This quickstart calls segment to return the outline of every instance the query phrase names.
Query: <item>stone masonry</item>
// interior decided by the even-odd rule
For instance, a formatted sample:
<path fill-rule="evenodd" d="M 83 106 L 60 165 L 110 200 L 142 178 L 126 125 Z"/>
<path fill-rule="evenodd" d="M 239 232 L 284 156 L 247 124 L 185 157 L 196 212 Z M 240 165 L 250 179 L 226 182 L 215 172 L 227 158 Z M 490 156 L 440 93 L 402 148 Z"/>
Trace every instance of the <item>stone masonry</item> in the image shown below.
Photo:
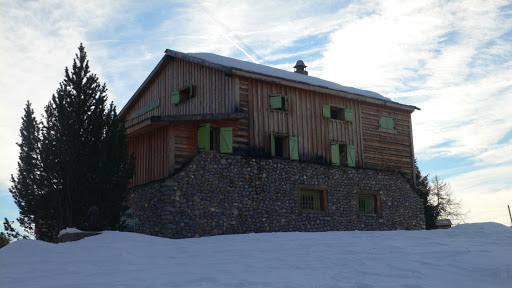
<path fill-rule="evenodd" d="M 183 238 L 225 234 L 299 231 L 370 230 L 425 229 L 425 222 L 422 203 L 405 178 L 398 173 L 341 167 L 277 159 L 265 159 L 234 155 L 221 154 L 214 152 L 202 152 L 182 170 L 170 178 L 142 186 L 132 188 L 129 203 L 137 218 L 136 232 L 152 235 L 173 238 Z M 298 201 L 299 185 L 319 186 L 327 189 L 327 211 L 300 211 Z M 357 193 L 369 192 L 380 195 L 381 215 L 357 215 Z"/>

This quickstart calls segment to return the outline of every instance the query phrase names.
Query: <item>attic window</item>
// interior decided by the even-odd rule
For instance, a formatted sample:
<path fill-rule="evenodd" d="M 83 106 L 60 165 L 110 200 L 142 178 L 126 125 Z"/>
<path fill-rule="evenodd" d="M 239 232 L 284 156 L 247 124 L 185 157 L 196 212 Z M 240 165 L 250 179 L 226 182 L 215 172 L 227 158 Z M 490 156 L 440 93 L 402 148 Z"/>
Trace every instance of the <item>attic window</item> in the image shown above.
<path fill-rule="evenodd" d="M 288 111 L 288 98 L 280 94 L 270 94 L 269 97 L 270 108 L 275 110 Z"/>
<path fill-rule="evenodd" d="M 338 120 L 352 122 L 353 120 L 353 114 L 352 110 L 344 108 L 333 106 L 327 105 L 323 105 L 322 108 L 322 113 L 323 117 L 328 118 L 335 120 Z"/>
<path fill-rule="evenodd" d="M 380 116 L 379 120 L 381 129 L 394 130 L 395 128 L 394 118 L 387 116 Z"/>
<path fill-rule="evenodd" d="M 195 93 L 194 85 L 190 84 L 190 85 L 178 91 L 173 92 L 171 95 L 171 104 L 173 105 L 177 105 L 189 99 L 194 97 Z"/>
<path fill-rule="evenodd" d="M 277 158 L 283 158 L 293 160 L 299 160 L 298 149 L 298 139 L 297 137 L 281 135 L 271 133 L 270 137 L 271 143 L 271 156 Z"/>

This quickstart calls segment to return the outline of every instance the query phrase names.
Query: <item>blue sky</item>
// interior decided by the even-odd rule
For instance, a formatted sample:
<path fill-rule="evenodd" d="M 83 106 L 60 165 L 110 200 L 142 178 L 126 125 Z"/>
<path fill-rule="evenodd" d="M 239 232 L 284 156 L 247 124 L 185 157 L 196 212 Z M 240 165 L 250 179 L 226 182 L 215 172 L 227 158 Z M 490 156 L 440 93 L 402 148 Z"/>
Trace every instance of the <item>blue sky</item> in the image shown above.
<path fill-rule="evenodd" d="M 304 60 L 311 75 L 344 85 L 374 91 L 401 103 L 414 105 L 422 109 L 413 113 L 414 144 L 419 166 L 423 174 L 437 175 L 450 183 L 453 193 L 469 213 L 467 222 L 497 222 L 510 225 L 507 208 L 512 202 L 512 5 L 509 1 L 192 1 L 60 1 L 21 1 L 3 0 L 0 9 L 0 97 L 0 217 L 16 218 L 17 210 L 8 191 L 10 174 L 16 174 L 18 132 L 25 101 L 30 99 L 38 117 L 62 80 L 65 67 L 70 65 L 81 41 L 88 52 L 91 68 L 107 86 L 109 98 L 120 110 L 158 62 L 167 48 L 183 52 L 208 52 L 259 63 L 291 71 L 298 58 Z"/>

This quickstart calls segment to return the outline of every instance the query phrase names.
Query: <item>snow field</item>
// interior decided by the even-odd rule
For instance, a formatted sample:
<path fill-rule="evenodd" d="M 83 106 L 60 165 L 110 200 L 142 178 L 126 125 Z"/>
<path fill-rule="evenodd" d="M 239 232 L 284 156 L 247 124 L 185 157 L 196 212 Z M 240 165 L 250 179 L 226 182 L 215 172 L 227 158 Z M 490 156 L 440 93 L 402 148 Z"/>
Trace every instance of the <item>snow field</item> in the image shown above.
<path fill-rule="evenodd" d="M 89 237 L 75 242 L 52 244 L 34 240 L 20 240 L 0 249 L 0 287 L 238 287 L 506 287 L 512 287 L 512 228 L 497 223 L 462 224 L 449 230 L 365 232 L 361 231 L 304 233 L 299 232 L 232 235 L 176 240 L 122 232 L 106 231 L 101 235 Z"/>

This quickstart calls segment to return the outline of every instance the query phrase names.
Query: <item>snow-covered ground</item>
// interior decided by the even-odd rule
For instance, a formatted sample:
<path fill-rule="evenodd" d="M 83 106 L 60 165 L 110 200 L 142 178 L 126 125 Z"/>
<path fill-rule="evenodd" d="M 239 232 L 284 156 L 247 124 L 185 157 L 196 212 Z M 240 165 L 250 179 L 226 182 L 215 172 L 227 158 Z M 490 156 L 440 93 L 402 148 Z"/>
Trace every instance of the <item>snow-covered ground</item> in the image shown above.
<path fill-rule="evenodd" d="M 107 232 L 75 242 L 53 244 L 32 240 L 20 240 L 0 249 L 0 287 L 225 287 L 465 287 L 512 287 L 512 228 L 497 223 L 462 224 L 449 230 L 421 231 L 286 233 L 250 234 L 175 240 L 121 232 Z"/>

